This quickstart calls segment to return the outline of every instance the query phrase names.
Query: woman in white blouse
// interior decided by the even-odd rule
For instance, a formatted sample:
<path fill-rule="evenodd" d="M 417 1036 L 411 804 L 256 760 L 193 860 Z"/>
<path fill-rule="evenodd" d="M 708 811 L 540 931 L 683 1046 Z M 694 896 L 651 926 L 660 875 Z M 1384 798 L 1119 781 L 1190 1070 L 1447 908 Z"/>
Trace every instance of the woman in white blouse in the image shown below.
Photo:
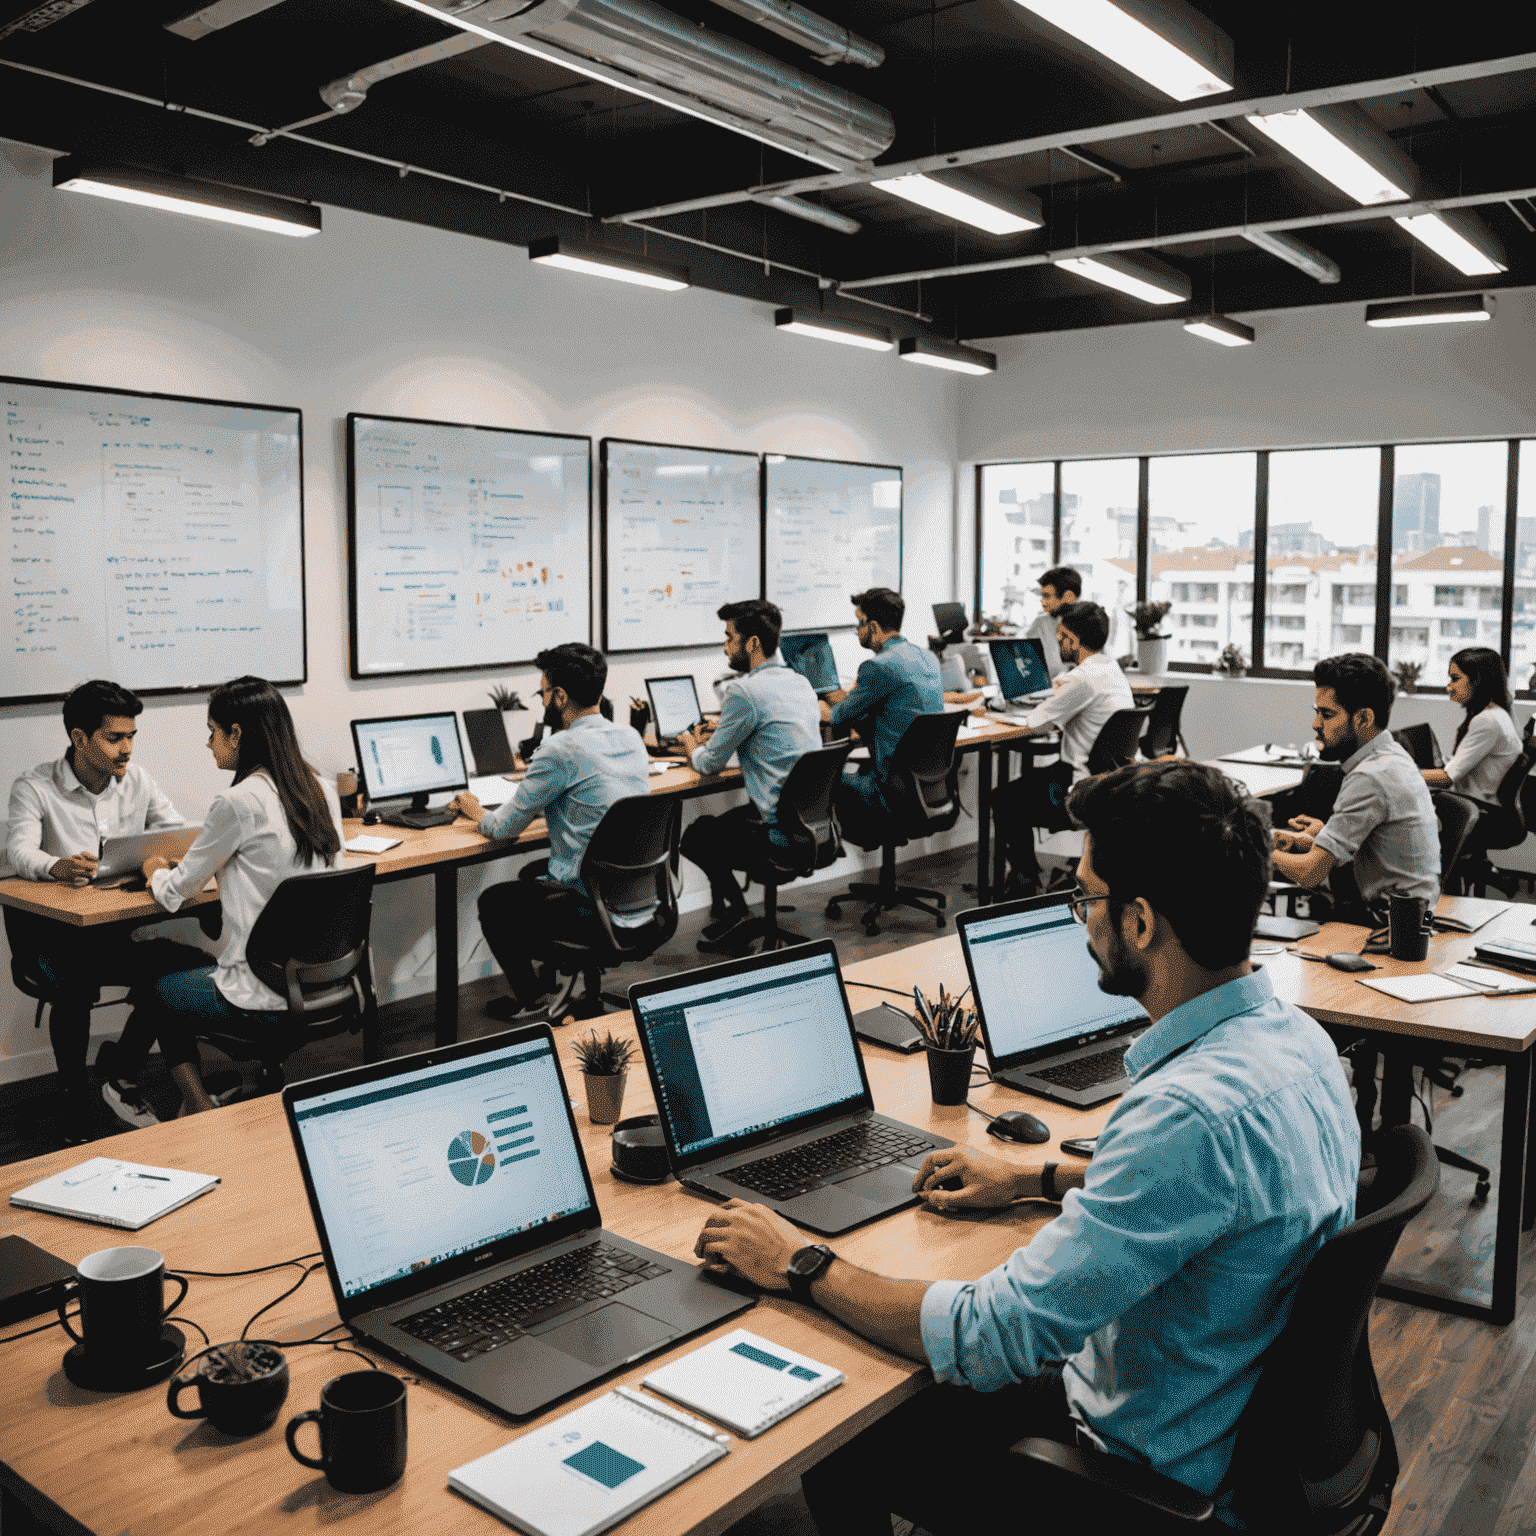
<path fill-rule="evenodd" d="M 1475 837 L 1481 848 L 1506 846 L 1496 840 L 1508 815 L 1498 805 L 1498 791 L 1504 777 L 1519 756 L 1523 746 L 1510 714 L 1512 701 L 1500 653 L 1485 647 L 1467 647 L 1453 654 L 1448 665 L 1447 697 L 1464 708 L 1465 715 L 1456 735 L 1453 754 L 1442 769 L 1422 769 L 1424 779 L 1432 790 L 1449 789 L 1480 802 L 1486 808 Z"/>
<path fill-rule="evenodd" d="M 217 960 L 206 966 L 165 976 L 156 984 L 151 1002 L 134 1017 L 148 1021 L 134 1040 L 125 1032 L 117 1052 L 119 1068 L 140 1066 L 158 1034 L 162 1055 L 182 1096 L 182 1114 L 213 1108 L 202 1082 L 196 1035 L 199 1027 L 215 1023 L 221 1032 L 258 1040 L 270 1026 L 266 1015 L 286 1009 L 286 1001 L 256 978 L 246 960 L 246 943 L 272 893 L 289 877 L 340 863 L 343 836 L 337 792 L 303 761 L 286 701 L 267 680 L 247 675 L 215 688 L 208 700 L 209 747 L 218 768 L 234 772 L 232 787 L 213 801 L 199 836 L 176 867 L 159 857 L 147 859 L 142 868 L 158 903 L 172 913 L 217 875 L 224 922 Z M 154 1120 L 133 1082 L 117 1079 L 104 1085 L 103 1095 L 121 1117 L 139 1125 Z"/>

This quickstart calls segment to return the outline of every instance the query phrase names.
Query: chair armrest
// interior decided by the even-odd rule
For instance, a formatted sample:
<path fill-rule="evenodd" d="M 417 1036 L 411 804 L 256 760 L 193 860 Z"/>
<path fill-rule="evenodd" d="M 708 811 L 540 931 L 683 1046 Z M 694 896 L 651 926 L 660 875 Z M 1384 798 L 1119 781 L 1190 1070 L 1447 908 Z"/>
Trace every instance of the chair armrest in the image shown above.
<path fill-rule="evenodd" d="M 1011 1455 L 1046 1464 L 1101 1491 L 1155 1509 L 1166 1515 L 1193 1523 L 1210 1522 L 1215 1510 L 1214 1500 L 1139 1463 L 1089 1447 L 1070 1445 L 1046 1438 L 1029 1437 L 1011 1446 Z"/>

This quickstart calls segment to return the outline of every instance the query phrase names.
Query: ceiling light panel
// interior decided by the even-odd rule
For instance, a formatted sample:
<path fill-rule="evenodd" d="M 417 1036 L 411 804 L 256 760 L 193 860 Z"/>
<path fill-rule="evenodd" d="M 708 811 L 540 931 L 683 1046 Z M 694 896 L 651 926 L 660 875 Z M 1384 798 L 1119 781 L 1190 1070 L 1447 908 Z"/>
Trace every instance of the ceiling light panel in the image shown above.
<path fill-rule="evenodd" d="M 1368 304 L 1364 323 L 1374 328 L 1383 328 L 1420 325 L 1486 322 L 1494 317 L 1496 310 L 1496 297 L 1488 294 L 1471 294 Z"/>
<path fill-rule="evenodd" d="M 1421 215 L 1395 218 L 1394 222 L 1425 246 L 1467 276 L 1490 276 L 1507 270 L 1506 265 L 1487 248 L 1493 243 L 1485 237 L 1475 240 L 1456 228 L 1442 215 L 1431 213 Z"/>
<path fill-rule="evenodd" d="M 1192 335 L 1228 347 L 1239 347 L 1253 344 L 1255 334 L 1252 328 L 1228 317 L 1214 314 L 1185 322 L 1183 329 Z"/>
<path fill-rule="evenodd" d="M 1323 107 L 1247 117 L 1249 123 L 1306 166 L 1360 204 L 1366 206 L 1405 200 L 1410 196 L 1418 178 L 1412 163 L 1360 108 Z"/>
<path fill-rule="evenodd" d="M 907 337 L 900 341 L 898 350 L 902 360 L 948 371 L 974 376 L 987 376 L 997 371 L 996 355 L 979 349 L 926 337 Z"/>
<path fill-rule="evenodd" d="M 975 178 L 946 172 L 934 174 L 915 174 L 873 181 L 871 185 L 926 209 L 993 235 L 1014 234 L 1041 227 L 1044 221 L 1042 205 L 1032 194 L 991 187 Z"/>
<path fill-rule="evenodd" d="M 218 222 L 301 239 L 321 233 L 321 211 L 313 206 L 242 189 L 211 185 L 160 172 L 85 161 L 79 156 L 64 156 L 53 163 L 54 188 Z"/>
<path fill-rule="evenodd" d="M 1188 275 L 1152 257 L 1107 254 L 1098 256 L 1065 259 L 1055 263 L 1059 268 L 1148 303 L 1158 305 L 1188 302 L 1193 294 Z"/>
<path fill-rule="evenodd" d="M 681 265 L 575 243 L 556 236 L 531 241 L 528 248 L 530 260 L 538 264 L 667 292 L 679 291 L 690 286 L 690 270 Z"/>
<path fill-rule="evenodd" d="M 817 312 L 782 308 L 775 311 L 775 326 L 782 332 L 878 351 L 889 351 L 895 346 L 890 331 L 885 327 Z"/>

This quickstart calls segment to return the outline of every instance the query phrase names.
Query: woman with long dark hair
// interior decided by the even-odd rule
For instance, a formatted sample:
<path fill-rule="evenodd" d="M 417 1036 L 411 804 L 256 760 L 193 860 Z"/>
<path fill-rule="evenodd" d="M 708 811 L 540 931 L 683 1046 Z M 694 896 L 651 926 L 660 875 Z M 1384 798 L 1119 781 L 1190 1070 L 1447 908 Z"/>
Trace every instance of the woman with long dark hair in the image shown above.
<path fill-rule="evenodd" d="M 246 941 L 265 906 L 284 879 L 338 863 L 343 839 L 337 792 L 303 760 L 287 703 L 267 680 L 245 675 L 214 689 L 207 704 L 208 746 L 218 768 L 235 774 L 230 789 L 215 799 L 196 841 L 174 869 L 163 857 L 148 858 L 142 868 L 156 901 L 172 913 L 217 875 L 223 912 L 222 939 L 216 962 L 163 977 L 155 986 L 152 1005 L 140 1010 L 119 1043 L 115 1069 L 124 1075 L 104 1084 L 103 1095 L 119 1117 L 137 1126 L 156 1122 L 133 1079 L 158 1034 L 163 1057 L 182 1096 L 182 1114 L 213 1108 L 202 1082 L 196 1035 L 199 1026 L 216 1022 L 221 1032 L 259 1040 L 270 1026 L 268 1015 L 287 1008 L 286 1000 L 257 979 L 246 960 Z M 141 1016 L 148 1021 L 136 1031 L 131 1027 Z"/>
<path fill-rule="evenodd" d="M 1464 708 L 1464 717 L 1457 732 L 1452 756 L 1442 769 L 1423 769 L 1423 777 L 1431 789 L 1450 789 L 1489 805 L 1497 804 L 1499 785 L 1521 751 L 1521 741 L 1511 716 L 1512 700 L 1502 659 L 1498 652 L 1486 647 L 1466 647 L 1452 655 L 1448 667 L 1447 698 Z"/>

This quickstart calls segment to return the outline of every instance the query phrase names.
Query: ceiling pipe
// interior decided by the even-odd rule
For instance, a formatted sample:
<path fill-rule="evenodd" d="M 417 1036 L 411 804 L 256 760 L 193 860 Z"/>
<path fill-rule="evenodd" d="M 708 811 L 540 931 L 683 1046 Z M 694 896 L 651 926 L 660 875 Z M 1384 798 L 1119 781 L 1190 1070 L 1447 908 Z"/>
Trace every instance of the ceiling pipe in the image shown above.
<path fill-rule="evenodd" d="M 460 33 L 442 41 L 365 67 L 348 75 L 331 81 L 320 87 L 319 94 L 331 111 L 338 114 L 347 113 L 362 105 L 370 88 L 381 81 L 487 46 L 485 39 L 470 33 Z"/>
<path fill-rule="evenodd" d="M 807 49 L 823 66 L 851 63 L 872 69 L 880 67 L 885 58 L 885 50 L 880 46 L 790 0 L 714 0 L 717 5 Z"/>

